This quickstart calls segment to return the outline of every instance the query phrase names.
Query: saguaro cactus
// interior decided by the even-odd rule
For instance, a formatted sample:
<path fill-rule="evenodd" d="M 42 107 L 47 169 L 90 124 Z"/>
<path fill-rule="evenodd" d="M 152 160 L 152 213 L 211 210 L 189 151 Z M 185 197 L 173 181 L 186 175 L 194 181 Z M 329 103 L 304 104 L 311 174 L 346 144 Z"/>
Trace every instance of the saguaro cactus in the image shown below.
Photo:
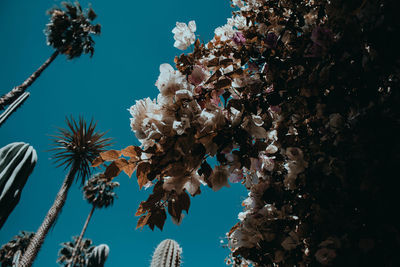
<path fill-rule="evenodd" d="M 88 259 L 88 267 L 103 267 L 107 258 L 109 254 L 109 249 L 108 245 L 104 244 L 102 244 L 100 245 L 95 247 L 91 253 Z"/>
<path fill-rule="evenodd" d="M 19 201 L 22 190 L 37 161 L 37 155 L 35 149 L 28 144 L 21 142 L 14 142 L 0 149 L 0 228 L 2 227 L 8 217 Z"/>
<path fill-rule="evenodd" d="M 167 240 L 162 241 L 157 247 L 153 255 L 150 267 L 179 267 L 181 262 L 181 256 L 182 250 L 179 245 L 176 241 L 169 239 L 165 239 Z"/>

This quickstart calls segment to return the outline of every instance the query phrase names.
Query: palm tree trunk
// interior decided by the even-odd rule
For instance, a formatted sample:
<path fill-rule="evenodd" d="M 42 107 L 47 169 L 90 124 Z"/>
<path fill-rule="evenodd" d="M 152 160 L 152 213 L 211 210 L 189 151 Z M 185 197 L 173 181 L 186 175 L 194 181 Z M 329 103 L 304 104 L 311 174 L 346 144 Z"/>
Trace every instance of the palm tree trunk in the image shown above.
<path fill-rule="evenodd" d="M 42 245 L 47 234 L 52 227 L 61 211 L 65 203 L 67 197 L 68 191 L 71 186 L 78 168 L 74 164 L 70 170 L 65 179 L 59 191 L 53 204 L 49 210 L 44 220 L 29 244 L 19 263 L 19 267 L 30 267 L 35 259 Z"/>
<path fill-rule="evenodd" d="M 67 267 L 72 267 L 74 266 L 75 258 L 76 253 L 79 247 L 81 241 L 87 228 L 89 222 L 92 216 L 95 209 L 95 205 L 93 205 L 91 210 L 86 220 L 82 230 L 79 237 L 78 238 L 75 245 L 73 252 L 72 251 L 71 261 L 68 265 Z"/>
<path fill-rule="evenodd" d="M 4 95 L 0 98 L 0 110 L 4 110 L 5 106 L 11 104 L 15 100 L 33 83 L 58 55 L 60 51 L 55 51 L 33 74 L 20 85 L 15 87 L 8 93 Z"/>

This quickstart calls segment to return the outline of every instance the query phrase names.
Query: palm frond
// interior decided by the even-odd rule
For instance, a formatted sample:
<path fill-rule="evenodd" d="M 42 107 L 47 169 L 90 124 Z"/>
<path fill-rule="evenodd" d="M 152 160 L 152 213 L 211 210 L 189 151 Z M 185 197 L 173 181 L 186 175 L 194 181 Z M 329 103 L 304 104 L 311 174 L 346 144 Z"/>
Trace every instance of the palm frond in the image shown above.
<path fill-rule="evenodd" d="M 97 208 L 107 207 L 113 204 L 114 200 L 116 197 L 116 193 L 114 192 L 114 188 L 119 186 L 119 182 L 114 182 L 107 178 L 105 178 L 104 174 L 99 173 L 94 175 L 88 180 L 86 184 L 83 188 L 84 196 L 89 203 L 93 205 Z"/>
<path fill-rule="evenodd" d="M 63 2 L 64 9 L 56 7 L 48 11 L 50 17 L 50 21 L 46 26 L 45 32 L 47 36 L 47 43 L 52 46 L 61 53 L 65 54 L 70 59 L 78 57 L 83 53 L 89 53 L 93 56 L 95 43 L 91 36 L 92 34 L 96 35 L 100 34 L 101 30 L 100 24 L 93 25 L 92 22 L 97 16 L 91 7 L 85 12 L 77 1 L 75 4 Z"/>
<path fill-rule="evenodd" d="M 12 240 L 5 244 L 0 248 L 0 262 L 2 267 L 12 266 L 13 259 L 19 250 L 22 256 L 28 246 L 30 241 L 34 235 L 34 233 L 32 232 L 21 231 L 18 235 L 14 236 Z"/>
<path fill-rule="evenodd" d="M 85 238 L 80 242 L 75 258 L 73 267 L 86 267 L 87 265 L 88 258 L 89 258 L 95 246 L 92 246 L 92 240 Z M 74 241 L 65 242 L 61 244 L 62 248 L 60 250 L 59 249 L 57 262 L 62 265 L 64 266 L 68 266 L 68 265 L 72 260 L 72 255 L 74 248 L 75 248 L 78 237 L 74 235 L 73 240 Z"/>
<path fill-rule="evenodd" d="M 56 153 L 52 157 L 57 165 L 57 167 L 64 166 L 67 168 L 73 166 L 77 168 L 77 179 L 81 179 L 81 183 L 83 186 L 85 179 L 91 175 L 91 163 L 110 143 L 111 138 L 104 138 L 105 133 L 96 132 L 95 129 L 97 124 L 91 120 L 89 124 L 80 116 L 78 122 L 71 117 L 70 119 L 66 118 L 67 129 L 59 128 L 57 135 L 52 135 L 53 147 L 50 151 L 54 151 Z"/>

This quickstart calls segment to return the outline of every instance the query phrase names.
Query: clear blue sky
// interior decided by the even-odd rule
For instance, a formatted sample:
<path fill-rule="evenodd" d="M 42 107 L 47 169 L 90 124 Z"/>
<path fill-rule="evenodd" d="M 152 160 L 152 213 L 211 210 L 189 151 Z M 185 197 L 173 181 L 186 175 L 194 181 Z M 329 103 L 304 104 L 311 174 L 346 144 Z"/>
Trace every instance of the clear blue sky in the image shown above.
<path fill-rule="evenodd" d="M 181 0 L 157 1 L 120 1 L 92 1 L 93 8 L 98 14 L 98 22 L 102 24 L 102 35 L 96 38 L 96 52 L 91 60 L 87 55 L 69 62 L 64 56 L 58 57 L 29 90 L 31 95 L 22 107 L 0 129 L 0 146 L 17 141 L 29 142 L 37 150 L 39 160 L 23 191 L 20 202 L 0 231 L 0 244 L 4 244 L 21 230 L 36 231 L 52 203 L 66 173 L 62 168 L 56 168 L 51 160 L 49 135 L 54 133 L 57 126 L 65 127 L 64 117 L 84 115 L 88 119 L 93 118 L 98 121 L 98 130 L 108 131 L 107 136 L 115 138 L 113 148 L 120 149 L 132 144 L 139 144 L 129 126 L 130 113 L 126 110 L 139 99 L 156 96 L 158 91 L 154 84 L 159 74 L 159 65 L 163 63 L 173 64 L 173 58 L 181 52 L 174 48 L 172 31 L 176 21 L 185 22 L 196 20 L 198 33 L 205 42 L 212 38 L 215 27 L 225 24 L 231 13 L 230 2 L 226 0 L 185 1 Z M 154 249 L 159 242 L 166 238 L 176 239 L 183 249 L 183 266 L 191 267 L 204 266 L 225 266 L 224 259 L 230 251 L 221 247 L 219 241 L 237 221 L 237 214 L 241 209 L 241 202 L 246 195 L 244 188 L 237 184 L 216 193 L 203 186 L 202 194 L 193 198 L 189 214 L 180 226 L 173 225 L 169 217 L 162 233 L 157 228 L 153 233 L 150 229 L 135 230 L 137 219 L 134 214 L 140 201 L 146 199 L 150 191 L 139 191 L 134 175 L 130 180 L 124 173 L 115 179 L 122 185 L 117 190 L 119 197 L 111 208 L 95 212 L 85 236 L 92 239 L 95 244 L 105 243 L 110 246 L 110 255 L 106 267 L 148 266 Z M 1 53 L 0 72 L 0 95 L 8 92 L 12 87 L 21 83 L 50 56 L 53 50 L 47 47 L 43 30 L 48 20 L 45 10 L 60 2 L 51 0 L 32 1 L 24 0 L 0 1 L 0 49 Z M 83 199 L 79 184 L 73 184 L 67 202 L 55 227 L 48 236 L 34 265 L 38 267 L 56 266 L 57 253 L 62 242 L 69 241 L 73 235 L 79 234 L 91 207 Z M 89 1 L 81 1 L 82 6 L 86 7 Z"/>

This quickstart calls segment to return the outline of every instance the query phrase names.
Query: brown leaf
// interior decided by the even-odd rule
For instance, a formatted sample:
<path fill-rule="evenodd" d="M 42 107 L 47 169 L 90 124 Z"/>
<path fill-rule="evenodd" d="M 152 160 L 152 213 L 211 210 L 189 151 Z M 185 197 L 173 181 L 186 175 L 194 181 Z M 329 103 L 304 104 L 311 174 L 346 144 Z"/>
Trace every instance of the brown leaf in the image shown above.
<path fill-rule="evenodd" d="M 148 199 L 144 202 L 141 203 L 142 206 L 144 210 L 150 210 L 152 209 L 159 204 L 161 199 L 164 197 L 165 193 L 164 189 L 163 188 L 162 182 L 157 182 L 153 189 L 153 193 L 149 195 Z"/>
<path fill-rule="evenodd" d="M 136 168 L 137 164 L 136 166 L 136 163 L 129 163 L 128 165 L 124 166 L 122 170 L 130 177 L 131 177 Z"/>
<path fill-rule="evenodd" d="M 130 178 L 133 173 L 136 167 L 136 163 L 134 162 L 129 161 L 129 162 L 124 158 L 120 158 L 114 161 L 116 165 L 119 169 L 123 171 L 124 171 Z"/>
<path fill-rule="evenodd" d="M 231 72 L 225 74 L 225 76 L 227 76 L 233 79 L 233 78 L 237 78 L 242 76 L 243 72 L 243 69 L 241 68 L 239 68 Z"/>
<path fill-rule="evenodd" d="M 223 187 L 223 186 L 230 187 L 229 183 L 228 182 L 228 172 L 225 166 L 215 166 L 213 172 L 209 178 L 210 182 L 211 182 L 213 191 L 217 191 Z"/>
<path fill-rule="evenodd" d="M 121 149 L 122 155 L 123 155 L 127 157 L 140 158 L 142 151 L 140 148 L 141 147 L 133 146 L 129 146 L 122 150 Z"/>
<path fill-rule="evenodd" d="M 148 213 L 147 214 L 140 217 L 137 224 L 136 229 L 141 228 L 142 228 L 146 225 L 148 221 L 151 216 L 151 213 L 150 212 Z"/>
<path fill-rule="evenodd" d="M 200 168 L 198 172 L 200 176 L 201 175 L 204 174 L 205 179 L 206 178 L 210 177 L 210 176 L 212 173 L 212 169 L 210 165 L 205 161 L 203 161 Z"/>
<path fill-rule="evenodd" d="M 195 44 L 195 48 L 199 48 L 200 44 L 200 39 L 198 39 L 196 40 L 194 46 Z"/>
<path fill-rule="evenodd" d="M 146 176 L 150 173 L 151 169 L 151 165 L 147 162 L 140 162 L 142 163 L 138 164 L 136 173 L 138 180 L 138 184 L 140 189 L 149 181 Z"/>
<path fill-rule="evenodd" d="M 120 169 L 115 162 L 113 162 L 109 165 L 108 165 L 104 173 L 105 177 L 110 179 L 115 177 L 119 175 L 121 171 Z"/>
<path fill-rule="evenodd" d="M 96 158 L 95 158 L 92 163 L 92 167 L 97 167 L 105 162 L 104 161 L 100 156 Z"/>
<path fill-rule="evenodd" d="M 214 58 L 209 61 L 208 60 L 207 67 L 217 66 L 219 62 L 219 58 L 217 57 Z"/>
<path fill-rule="evenodd" d="M 188 213 L 190 205 L 190 198 L 188 194 L 184 191 L 183 190 L 182 194 L 179 195 L 179 201 L 180 205 L 182 208 L 182 210 L 184 210 Z"/>
<path fill-rule="evenodd" d="M 185 210 L 188 214 L 188 212 L 190 205 L 190 198 L 187 193 L 184 191 L 180 194 L 174 194 L 168 202 L 168 213 L 173 217 L 179 221 L 180 221 L 182 211 Z"/>
<path fill-rule="evenodd" d="M 177 201 L 174 199 L 169 201 L 168 202 L 168 212 L 171 216 L 175 218 L 179 221 L 181 217 L 182 208 L 181 210 L 175 202 Z"/>
<path fill-rule="evenodd" d="M 230 58 L 227 58 L 222 60 L 218 63 L 225 68 L 232 64 L 233 62 L 234 61 Z"/>
<path fill-rule="evenodd" d="M 139 205 L 139 206 L 135 214 L 135 216 L 139 216 L 144 214 L 145 212 L 146 214 L 146 211 L 143 206 L 144 201 L 142 201 Z"/>
<path fill-rule="evenodd" d="M 218 70 L 213 73 L 215 74 L 211 74 L 213 75 L 204 83 L 207 84 L 214 81 L 218 79 L 222 74 L 220 70 Z"/>
<path fill-rule="evenodd" d="M 236 109 L 237 110 L 241 111 L 242 109 L 243 104 L 241 100 L 239 99 L 230 99 L 227 106 L 227 107 L 229 111 L 231 106 L 232 107 Z"/>
<path fill-rule="evenodd" d="M 222 89 L 229 88 L 231 85 L 231 80 L 228 78 L 223 78 L 219 80 L 218 80 L 214 85 L 216 89 Z"/>
<path fill-rule="evenodd" d="M 124 158 L 120 158 L 114 161 L 114 162 L 118 168 L 122 170 L 125 166 L 129 164 L 127 160 Z"/>
<path fill-rule="evenodd" d="M 162 231 L 165 223 L 166 217 L 166 212 L 164 208 L 158 208 L 154 210 L 153 209 L 149 219 L 148 224 L 152 230 L 154 229 L 154 225 L 156 226 Z"/>
<path fill-rule="evenodd" d="M 118 159 L 121 155 L 121 151 L 113 150 L 110 150 L 100 153 L 101 158 L 105 161 L 110 161 Z"/>

